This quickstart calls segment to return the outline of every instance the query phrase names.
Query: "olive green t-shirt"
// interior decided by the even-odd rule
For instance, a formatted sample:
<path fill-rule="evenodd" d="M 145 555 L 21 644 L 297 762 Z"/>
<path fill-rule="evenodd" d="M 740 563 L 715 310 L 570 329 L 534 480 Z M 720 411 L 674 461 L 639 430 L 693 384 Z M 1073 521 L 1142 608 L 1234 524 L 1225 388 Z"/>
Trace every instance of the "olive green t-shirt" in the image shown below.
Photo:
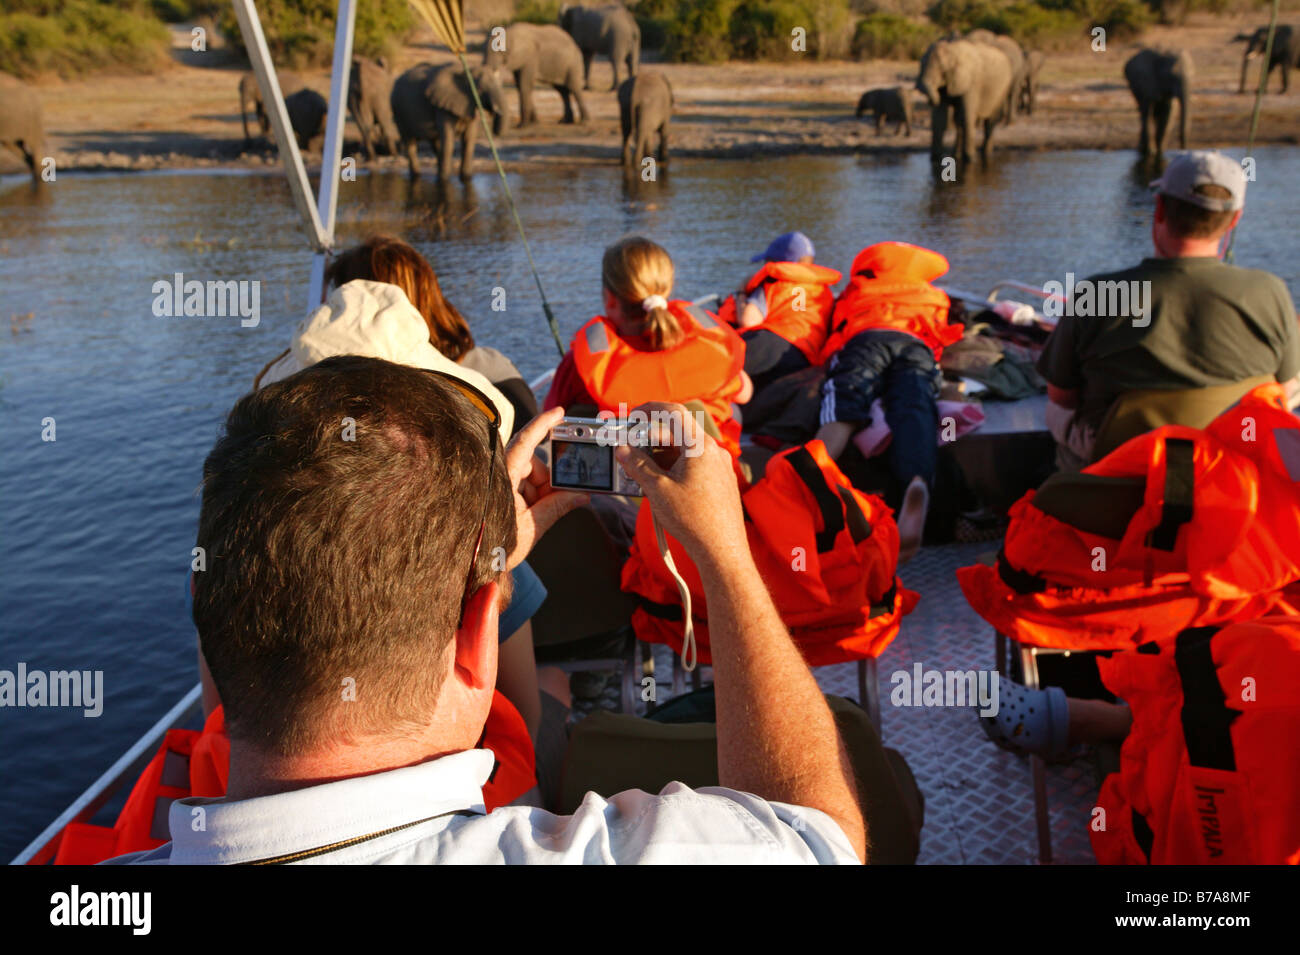
<path fill-rule="evenodd" d="M 1058 388 L 1082 391 L 1076 419 L 1095 430 L 1118 395 L 1134 389 L 1178 389 L 1229 384 L 1255 376 L 1272 375 L 1282 382 L 1300 374 L 1300 334 L 1295 307 L 1283 280 L 1267 272 L 1230 266 L 1210 256 L 1168 259 L 1146 258 L 1135 268 L 1090 277 L 1092 303 L 1077 289 L 1074 296 L 1075 308 L 1092 314 L 1062 315 L 1036 366 L 1045 379 Z M 1124 311 L 1123 300 L 1109 292 L 1098 294 L 1109 283 L 1149 283 L 1149 298 L 1135 285 L 1123 286 L 1137 296 Z M 1143 315 L 1135 317 L 1136 303 L 1146 306 Z"/>

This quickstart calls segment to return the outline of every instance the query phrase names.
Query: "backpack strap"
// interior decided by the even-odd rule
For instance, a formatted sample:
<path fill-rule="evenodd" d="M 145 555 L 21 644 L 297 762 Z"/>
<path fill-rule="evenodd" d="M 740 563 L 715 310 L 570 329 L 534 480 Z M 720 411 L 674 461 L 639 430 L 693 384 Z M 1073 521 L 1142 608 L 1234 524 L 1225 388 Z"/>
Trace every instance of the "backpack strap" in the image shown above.
<path fill-rule="evenodd" d="M 1148 534 L 1147 545 L 1153 548 L 1172 553 L 1176 545 L 1178 532 L 1181 526 L 1191 521 L 1194 509 L 1194 441 L 1184 438 L 1166 438 L 1165 443 L 1166 471 L 1163 503 L 1160 523 Z"/>

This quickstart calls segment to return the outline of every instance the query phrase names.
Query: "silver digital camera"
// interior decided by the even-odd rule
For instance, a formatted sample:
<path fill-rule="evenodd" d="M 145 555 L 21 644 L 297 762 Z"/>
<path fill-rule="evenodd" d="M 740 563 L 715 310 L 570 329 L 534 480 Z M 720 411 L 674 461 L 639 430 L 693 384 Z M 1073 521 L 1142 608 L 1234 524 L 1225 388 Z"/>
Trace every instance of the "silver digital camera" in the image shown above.
<path fill-rule="evenodd" d="M 620 445 L 643 446 L 647 440 L 646 427 L 613 419 L 566 417 L 551 429 L 549 440 L 549 465 L 551 487 L 558 489 L 637 496 L 644 494 L 635 481 L 629 478 L 614 457 L 614 449 Z"/>

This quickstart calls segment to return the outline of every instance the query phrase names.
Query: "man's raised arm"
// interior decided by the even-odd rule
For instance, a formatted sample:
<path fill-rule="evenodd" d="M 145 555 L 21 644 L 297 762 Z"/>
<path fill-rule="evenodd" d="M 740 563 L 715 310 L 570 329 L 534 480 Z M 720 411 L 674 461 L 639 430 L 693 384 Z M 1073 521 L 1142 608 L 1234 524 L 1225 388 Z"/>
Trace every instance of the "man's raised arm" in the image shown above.
<path fill-rule="evenodd" d="M 702 431 L 682 406 L 654 403 L 642 406 L 643 412 L 680 415 L 690 454 L 683 453 L 665 472 L 645 452 L 634 448 L 618 448 L 619 461 L 647 495 L 658 524 L 680 542 L 699 570 L 707 604 L 717 706 L 719 784 L 773 801 L 818 809 L 836 821 L 864 862 L 866 835 L 848 757 L 824 696 L 782 622 L 755 565 L 748 546 L 739 495 L 730 456 Z"/>

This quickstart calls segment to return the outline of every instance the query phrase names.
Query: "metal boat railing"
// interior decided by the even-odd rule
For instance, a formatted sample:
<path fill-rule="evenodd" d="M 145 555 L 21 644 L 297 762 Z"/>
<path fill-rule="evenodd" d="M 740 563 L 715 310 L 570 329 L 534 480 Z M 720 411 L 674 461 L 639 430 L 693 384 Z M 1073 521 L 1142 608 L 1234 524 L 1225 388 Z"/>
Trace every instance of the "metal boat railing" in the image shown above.
<path fill-rule="evenodd" d="M 88 822 L 125 785 L 132 785 L 155 754 L 167 732 L 184 724 L 201 708 L 201 685 L 197 684 L 148 730 L 85 791 L 11 861 L 10 865 L 47 864 L 57 852 L 59 839 L 65 827 L 72 822 Z"/>

